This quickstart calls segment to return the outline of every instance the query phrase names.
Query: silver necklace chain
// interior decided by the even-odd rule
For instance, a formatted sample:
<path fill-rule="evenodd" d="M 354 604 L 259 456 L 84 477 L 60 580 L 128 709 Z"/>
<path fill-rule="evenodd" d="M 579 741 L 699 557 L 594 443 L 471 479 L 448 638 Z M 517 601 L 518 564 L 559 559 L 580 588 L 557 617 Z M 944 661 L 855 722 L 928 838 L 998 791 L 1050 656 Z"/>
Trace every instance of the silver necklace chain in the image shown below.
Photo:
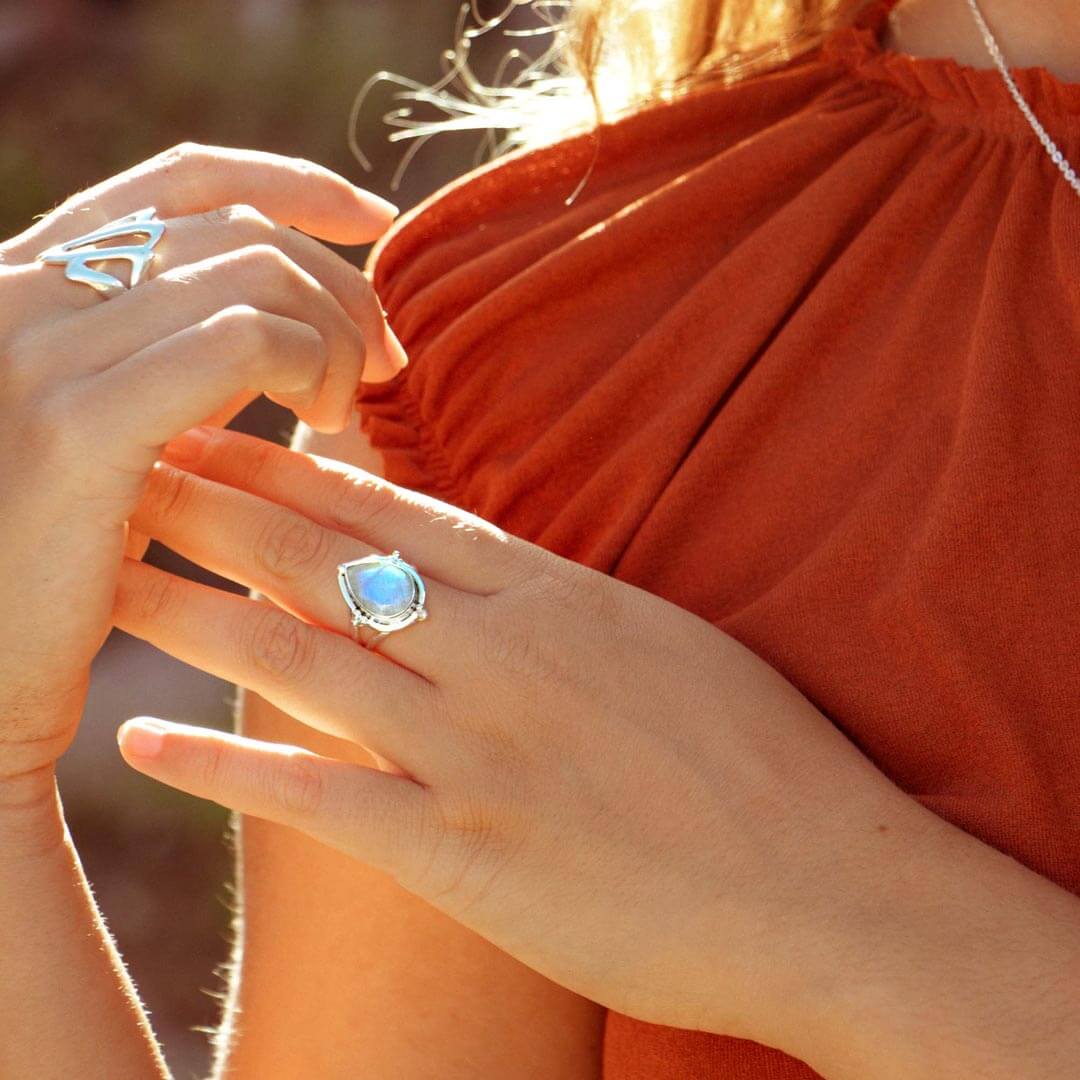
<path fill-rule="evenodd" d="M 1036 117 L 1027 102 L 1020 93 L 1010 73 L 999 46 L 992 34 L 975 0 L 967 0 L 980 29 L 986 45 L 1008 88 L 1017 105 L 1035 132 L 1050 157 L 1076 192 L 1080 196 L 1080 177 Z"/>

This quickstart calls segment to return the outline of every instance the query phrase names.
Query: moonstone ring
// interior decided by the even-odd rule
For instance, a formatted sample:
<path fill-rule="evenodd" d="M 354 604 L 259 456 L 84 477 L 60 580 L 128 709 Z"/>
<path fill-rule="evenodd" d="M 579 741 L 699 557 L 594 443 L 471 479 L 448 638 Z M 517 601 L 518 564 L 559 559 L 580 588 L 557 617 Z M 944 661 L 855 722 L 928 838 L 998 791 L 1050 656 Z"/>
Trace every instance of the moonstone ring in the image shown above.
<path fill-rule="evenodd" d="M 338 565 L 338 585 L 352 616 L 353 637 L 364 647 L 371 649 L 388 634 L 428 617 L 424 607 L 425 585 L 415 568 L 400 558 L 400 551 L 394 550 L 390 556 L 375 554 Z M 375 636 L 366 641 L 361 636 L 365 626 L 375 630 Z"/>

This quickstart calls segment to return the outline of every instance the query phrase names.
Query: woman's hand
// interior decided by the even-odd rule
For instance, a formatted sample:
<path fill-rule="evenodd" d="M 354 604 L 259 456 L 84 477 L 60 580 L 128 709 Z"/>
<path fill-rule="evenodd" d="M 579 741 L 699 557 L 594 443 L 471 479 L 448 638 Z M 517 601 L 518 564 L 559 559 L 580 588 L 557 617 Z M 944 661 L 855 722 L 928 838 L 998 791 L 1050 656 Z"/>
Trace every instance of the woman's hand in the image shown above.
<path fill-rule="evenodd" d="M 74 197 L 0 248 L 0 576 L 0 806 L 51 792 L 51 767 L 75 734 L 92 660 L 108 630 L 125 541 L 125 523 L 138 502 L 149 470 L 167 439 L 199 422 L 222 423 L 262 391 L 321 431 L 339 431 L 350 421 L 357 381 L 387 379 L 404 361 L 365 275 L 305 233 L 343 243 L 369 242 L 385 231 L 394 208 L 318 165 L 264 153 L 181 145 Z M 39 251 L 150 205 L 167 224 L 144 282 L 108 301 L 87 286 L 67 280 L 61 268 L 34 261 Z M 127 552 L 141 555 L 139 542 L 131 540 Z"/>
<path fill-rule="evenodd" d="M 202 430 L 168 445 L 133 522 L 188 558 L 258 590 L 267 599 L 248 599 L 191 583 L 131 560 L 125 563 L 117 596 L 116 624 L 192 664 L 243 685 L 322 732 L 361 744 L 388 766 L 381 772 L 282 746 L 187 727 L 130 722 L 119 733 L 126 760 L 153 777 L 240 811 L 285 823 L 390 873 L 404 886 L 549 977 L 612 1008 L 655 1022 L 741 1035 L 799 1051 L 797 1023 L 828 1004 L 829 979 L 842 980 L 846 943 L 880 913 L 880 896 L 897 857 L 911 854 L 929 815 L 899 792 L 779 673 L 716 627 L 661 599 L 513 537 L 475 516 L 349 467 L 228 432 Z M 354 644 L 335 573 L 338 563 L 395 548 L 426 577 L 428 619 L 386 637 L 373 653 Z"/>

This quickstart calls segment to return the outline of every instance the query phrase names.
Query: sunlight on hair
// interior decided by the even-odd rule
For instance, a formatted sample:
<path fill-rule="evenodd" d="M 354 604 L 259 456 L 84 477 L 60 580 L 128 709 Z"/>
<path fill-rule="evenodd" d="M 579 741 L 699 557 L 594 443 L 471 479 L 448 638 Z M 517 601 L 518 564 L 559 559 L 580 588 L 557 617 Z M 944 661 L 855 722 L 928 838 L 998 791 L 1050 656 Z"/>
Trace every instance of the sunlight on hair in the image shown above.
<path fill-rule="evenodd" d="M 391 190 L 397 190 L 406 167 L 425 142 L 435 134 L 447 131 L 479 131 L 484 136 L 476 152 L 475 163 L 525 145 L 539 145 L 557 140 L 575 128 L 588 129 L 596 120 L 580 76 L 560 69 L 559 59 L 565 51 L 564 25 L 558 17 L 569 8 L 569 0 L 508 0 L 504 9 L 492 18 L 482 18 L 474 0 L 461 4 L 454 36 L 455 46 L 442 54 L 443 76 L 429 86 L 390 71 L 378 71 L 367 80 L 353 101 L 348 130 L 349 146 L 364 170 L 371 171 L 371 164 L 356 141 L 357 123 L 366 99 L 377 83 L 390 82 L 400 87 L 391 100 L 408 103 L 382 114 L 383 123 L 394 129 L 387 141 L 415 140 L 399 162 L 391 181 Z M 535 57 L 520 47 L 511 47 L 500 60 L 491 84 L 482 83 L 470 66 L 470 52 L 475 39 L 498 29 L 506 38 L 551 40 Z M 541 26 L 516 30 L 504 25 L 518 8 L 529 8 L 541 18 Z M 442 114 L 427 119 L 417 118 L 415 108 L 426 105 Z M 503 131 L 502 140 L 496 138 L 495 131 Z"/>
<path fill-rule="evenodd" d="M 473 164 L 519 148 L 539 147 L 599 126 L 650 104 L 670 100 L 711 80 L 727 84 L 775 68 L 811 50 L 836 26 L 852 20 L 868 0 L 508 0 L 496 15 L 484 18 L 476 0 L 464 0 L 459 10 L 453 47 L 442 54 L 443 75 L 431 86 L 389 71 L 378 71 L 367 80 L 353 101 L 348 130 L 349 148 L 366 172 L 373 168 L 355 139 L 361 110 L 374 86 L 387 81 L 399 87 L 392 99 L 397 105 L 382 115 L 391 143 L 413 140 L 395 170 L 390 187 L 396 191 L 411 160 L 432 135 L 447 131 L 482 133 Z M 503 56 L 489 85 L 479 78 L 469 63 L 473 41 L 494 31 L 515 42 Z M 522 29 L 511 25 L 514 15 L 524 12 L 534 24 Z M 591 171 L 591 165 L 567 203 L 572 202 Z M 426 118 L 416 115 L 420 106 L 432 110 Z"/>

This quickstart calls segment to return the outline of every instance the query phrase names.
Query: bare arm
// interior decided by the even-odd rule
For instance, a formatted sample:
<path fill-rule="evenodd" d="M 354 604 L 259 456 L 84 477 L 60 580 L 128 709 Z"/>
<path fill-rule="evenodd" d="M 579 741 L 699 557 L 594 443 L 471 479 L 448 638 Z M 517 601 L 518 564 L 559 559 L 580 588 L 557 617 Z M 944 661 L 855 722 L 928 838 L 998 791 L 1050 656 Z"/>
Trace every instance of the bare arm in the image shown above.
<path fill-rule="evenodd" d="M 0 954 L 3 974 L 0 991 L 0 1077 L 57 1080 L 78 1076 L 82 1080 L 158 1080 L 169 1075 L 136 993 L 102 919 L 65 826 L 50 770 L 6 779 L 0 792 Z"/>
<path fill-rule="evenodd" d="M 219 1041 L 217 1075 L 234 1079 L 313 1076 L 326 1080 L 364 1075 L 402 1080 L 470 1078 L 592 1080 L 598 1077 L 603 1013 L 598 1006 L 553 984 L 398 886 L 393 880 L 285 826 L 245 816 L 238 827 L 239 883 L 242 913 L 226 1016 Z M 253 694 L 246 694 L 241 721 L 244 735 L 301 746 L 362 763 L 371 762 L 358 747 L 308 729 Z M 382 473 L 378 455 L 355 429 L 338 436 L 314 436 L 302 427 L 293 445 Z"/>

